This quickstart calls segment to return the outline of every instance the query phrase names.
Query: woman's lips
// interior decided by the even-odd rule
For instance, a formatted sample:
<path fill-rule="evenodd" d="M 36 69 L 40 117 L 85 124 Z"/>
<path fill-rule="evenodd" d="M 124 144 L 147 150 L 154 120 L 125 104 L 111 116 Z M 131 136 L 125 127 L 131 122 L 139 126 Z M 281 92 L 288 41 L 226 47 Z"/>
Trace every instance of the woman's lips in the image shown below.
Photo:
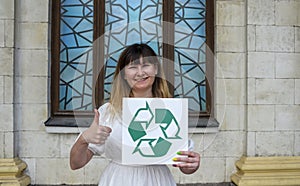
<path fill-rule="evenodd" d="M 147 80 L 149 77 L 145 77 L 143 78 L 135 79 L 135 81 L 140 82 Z"/>

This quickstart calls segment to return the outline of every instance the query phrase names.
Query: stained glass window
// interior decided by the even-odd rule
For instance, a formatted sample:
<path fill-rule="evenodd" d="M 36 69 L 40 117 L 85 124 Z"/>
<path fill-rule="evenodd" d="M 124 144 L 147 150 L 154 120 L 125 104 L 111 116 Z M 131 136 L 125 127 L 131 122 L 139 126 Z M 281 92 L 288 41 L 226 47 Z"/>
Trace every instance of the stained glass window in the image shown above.
<path fill-rule="evenodd" d="M 93 40 L 93 0 L 61 0 L 60 39 L 60 70 L 59 93 L 59 110 L 92 110 L 92 77 L 93 73 L 92 66 L 92 50 L 91 48 Z"/>
<path fill-rule="evenodd" d="M 125 46 L 136 43 L 146 43 L 153 48 L 155 52 L 159 55 L 161 55 L 161 51 L 162 43 L 161 44 L 162 34 L 161 26 L 162 20 L 162 0 L 146 0 L 136 1 L 117 0 L 113 1 L 106 1 L 105 12 L 105 74 L 104 88 L 105 90 L 104 99 L 108 100 L 110 95 L 111 85 L 112 80 L 118 58 Z"/>
<path fill-rule="evenodd" d="M 164 57 L 163 50 L 163 16 L 171 14 L 162 11 L 165 0 L 142 0 L 138 1 L 118 0 L 111 1 L 107 0 L 103 1 L 99 0 L 56 0 L 60 2 L 60 11 L 59 18 L 60 22 L 59 41 L 59 76 L 58 105 L 59 111 L 91 111 L 94 106 L 92 102 L 94 97 L 99 95 L 93 95 L 93 76 L 95 76 L 93 66 L 93 52 L 92 48 L 93 44 L 95 29 L 100 29 L 94 24 L 95 15 L 104 27 L 104 48 L 104 56 L 101 56 L 104 67 L 104 76 L 102 80 L 104 85 L 102 91 L 104 102 L 109 99 L 111 88 L 111 84 L 117 61 L 125 46 L 135 43 L 143 42 L 149 44 L 156 52 L 159 56 Z M 174 0 L 174 13 L 174 38 L 173 43 L 174 47 L 170 53 L 174 55 L 174 70 L 167 72 L 174 76 L 174 82 L 170 82 L 174 85 L 174 97 L 184 97 L 189 98 L 189 107 L 190 111 L 199 112 L 203 112 L 207 111 L 207 82 L 206 77 L 207 61 L 206 50 L 207 33 L 206 24 L 207 4 L 206 0 Z M 95 2 L 103 8 L 104 12 L 95 13 L 98 9 L 95 8 Z M 103 16 L 103 20 L 96 16 Z"/>
<path fill-rule="evenodd" d="M 206 42 L 205 15 L 206 9 L 205 4 L 205 0 L 176 0 L 175 3 L 175 56 L 174 64 L 175 72 L 175 78 L 174 87 L 175 97 L 184 97 L 189 98 L 189 109 L 193 111 L 206 111 L 206 87 L 205 72 L 206 58 L 205 53 L 206 47 L 205 40 Z"/>

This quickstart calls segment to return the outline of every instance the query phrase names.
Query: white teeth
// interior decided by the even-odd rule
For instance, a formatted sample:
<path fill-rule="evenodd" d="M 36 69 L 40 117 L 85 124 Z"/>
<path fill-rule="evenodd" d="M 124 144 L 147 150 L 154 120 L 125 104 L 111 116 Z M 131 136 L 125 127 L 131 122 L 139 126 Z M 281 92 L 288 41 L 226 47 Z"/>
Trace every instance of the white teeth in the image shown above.
<path fill-rule="evenodd" d="M 147 79 L 147 76 L 146 78 L 137 79 L 134 81 L 143 81 Z"/>

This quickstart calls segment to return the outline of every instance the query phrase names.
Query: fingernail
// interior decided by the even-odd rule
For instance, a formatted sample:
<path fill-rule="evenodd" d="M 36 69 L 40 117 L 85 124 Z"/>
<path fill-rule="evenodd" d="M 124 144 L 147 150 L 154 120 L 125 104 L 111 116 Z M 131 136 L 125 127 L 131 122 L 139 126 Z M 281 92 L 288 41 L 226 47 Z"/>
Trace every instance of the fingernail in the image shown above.
<path fill-rule="evenodd" d="M 179 151 L 176 153 L 179 155 L 181 155 L 181 152 Z"/>
<path fill-rule="evenodd" d="M 174 161 L 175 161 L 179 160 L 176 158 L 171 159 Z"/>
<path fill-rule="evenodd" d="M 177 165 L 176 164 L 172 164 L 173 167 L 177 167 Z"/>

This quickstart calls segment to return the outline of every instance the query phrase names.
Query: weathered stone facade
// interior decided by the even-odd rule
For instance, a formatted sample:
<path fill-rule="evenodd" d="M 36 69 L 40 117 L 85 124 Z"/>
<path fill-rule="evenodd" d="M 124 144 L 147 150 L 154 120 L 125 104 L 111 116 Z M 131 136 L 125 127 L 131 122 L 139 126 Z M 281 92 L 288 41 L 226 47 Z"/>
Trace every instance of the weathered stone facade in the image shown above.
<path fill-rule="evenodd" d="M 178 183 L 212 183 L 231 182 L 230 176 L 236 171 L 234 163 L 244 155 L 249 157 L 262 156 L 300 156 L 300 22 L 300 1 L 296 0 L 215 0 L 215 102 L 216 118 L 220 123 L 219 131 L 214 133 L 204 132 L 190 134 L 195 143 L 195 150 L 201 153 L 201 166 L 199 171 L 192 175 L 183 175 L 177 169 L 170 167 Z M 104 158 L 95 158 L 83 169 L 76 171 L 71 171 L 69 167 L 69 151 L 78 134 L 62 130 L 62 133 L 48 133 L 43 123 L 49 116 L 50 92 L 49 88 L 50 70 L 50 30 L 51 0 L 0 0 L 0 135 L 0 159 L 6 159 L 18 157 L 27 164 L 26 174 L 30 176 L 32 184 L 97 184 L 100 174 L 107 162 Z"/>

